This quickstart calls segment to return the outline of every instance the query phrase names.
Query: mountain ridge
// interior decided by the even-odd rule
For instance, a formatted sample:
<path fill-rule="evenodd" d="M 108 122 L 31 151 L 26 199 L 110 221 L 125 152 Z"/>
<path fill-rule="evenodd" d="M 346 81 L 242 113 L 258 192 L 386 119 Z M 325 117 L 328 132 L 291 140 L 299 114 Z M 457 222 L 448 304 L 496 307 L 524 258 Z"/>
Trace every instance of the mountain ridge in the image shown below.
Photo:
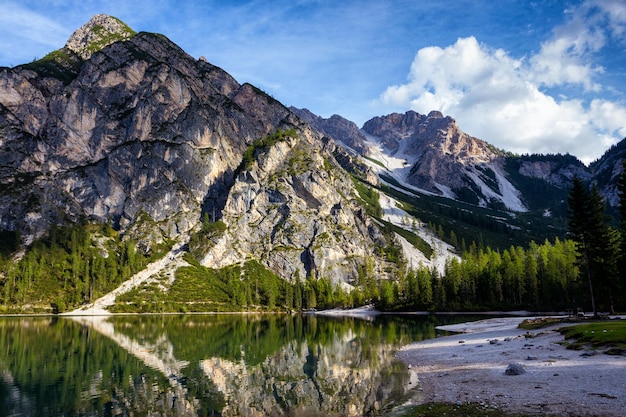
<path fill-rule="evenodd" d="M 318 293 L 364 288 L 376 295 L 376 281 L 390 283 L 411 269 L 424 266 L 437 275 L 469 245 L 492 245 L 498 249 L 564 236 L 568 185 L 575 174 L 593 181 L 594 173 L 573 156 L 513 156 L 463 132 L 454 119 L 434 110 L 425 116 L 412 111 L 371 118 L 362 128 L 338 115 L 326 119 L 302 109 L 288 108 L 252 84 L 241 83 L 203 58 L 193 58 L 163 35 L 133 31 L 115 18 L 96 17 L 72 35 L 73 41 L 41 60 L 12 68 L 0 68 L 0 234 L 12 242 L 3 253 L 19 262 L 26 252 L 27 270 L 36 270 L 26 250 L 16 253 L 43 238 L 56 250 L 55 228 L 69 225 L 100 224 L 62 233 L 76 258 L 78 241 L 93 245 L 91 268 L 59 264 L 63 284 L 31 302 L 39 304 L 54 298 L 57 310 L 94 300 L 93 275 L 117 258 L 122 266 L 116 280 L 128 279 L 141 264 L 136 259 L 162 257 L 158 271 L 140 281 L 148 287 L 135 288 L 133 279 L 124 290 L 148 294 L 152 287 L 169 288 L 185 276 L 212 278 L 226 295 L 220 276 L 239 286 L 247 269 L 265 268 L 288 283 L 322 285 Z M 599 166 L 609 176 L 605 190 L 611 191 L 619 158 L 608 157 Z M 260 301 L 259 287 L 254 298 L 248 288 L 247 307 Z M 80 294 L 67 303 L 63 294 L 74 291 Z M 122 282 L 101 284 L 109 291 Z M 20 286 L 13 299 L 25 300 Z M 112 29 L 93 29 L 108 24 Z M 264 296 L 271 300 L 272 287 Z"/>
<path fill-rule="evenodd" d="M 26 245 L 45 235 L 52 225 L 85 220 L 111 224 L 126 239 L 132 239 L 143 253 L 163 243 L 188 239 L 203 227 L 203 217 L 226 224 L 226 231 L 215 244 L 207 241 L 198 254 L 203 265 L 217 268 L 253 257 L 285 279 L 325 276 L 334 282 L 355 281 L 364 261 L 375 258 L 379 275 L 385 276 L 388 265 L 378 248 L 392 243 L 363 212 L 353 184 L 334 159 L 332 146 L 280 103 L 251 84 L 240 84 L 226 72 L 202 59 L 194 59 L 162 35 L 140 32 L 126 39 L 117 40 L 92 53 L 77 66 L 51 73 L 32 65 L 0 70 L 0 134 L 3 138 L 0 153 L 0 186 L 4 191 L 0 199 L 0 228 L 19 232 Z M 241 164 L 248 151 L 252 157 L 250 165 Z M 276 134 L 280 139 L 268 141 Z"/>
<path fill-rule="evenodd" d="M 561 155 L 514 155 L 464 133 L 453 118 L 434 111 L 424 116 L 410 110 L 403 114 L 395 113 L 384 116 L 377 116 L 365 122 L 362 128 L 337 115 L 327 119 L 312 114 L 309 110 L 292 109 L 317 129 L 371 162 L 370 167 L 418 189 L 474 204 L 522 212 L 528 210 L 554 210 L 555 201 L 543 201 L 525 190 L 529 188 L 537 189 L 537 183 L 544 183 L 543 189 L 550 194 L 558 194 L 562 198 L 574 176 L 578 176 L 587 181 L 597 181 L 601 176 L 599 166 L 607 159 L 620 161 L 620 157 L 611 157 L 611 150 L 587 168 L 578 158 L 569 154 Z M 610 205 L 614 206 L 618 203 L 615 184 L 622 168 L 616 162 L 609 180 L 601 181 L 603 194 Z M 399 159 L 392 168 L 387 164 L 395 156 Z M 614 153 L 622 147 L 616 145 Z M 387 161 L 382 163 L 377 158 Z"/>

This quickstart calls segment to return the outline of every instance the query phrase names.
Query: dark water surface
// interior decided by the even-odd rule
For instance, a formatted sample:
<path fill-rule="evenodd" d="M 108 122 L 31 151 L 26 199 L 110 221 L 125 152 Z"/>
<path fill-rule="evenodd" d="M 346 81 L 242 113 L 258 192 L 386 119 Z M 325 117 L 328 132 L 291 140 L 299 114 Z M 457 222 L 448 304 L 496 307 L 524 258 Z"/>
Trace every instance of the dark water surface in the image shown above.
<path fill-rule="evenodd" d="M 37 317 L 27 318 L 0 318 L 0 416 L 347 416 L 382 415 L 412 396 L 417 385 L 416 376 L 393 356 L 401 345 L 437 336 L 434 326 L 469 320 L 458 316 L 379 316 L 370 320 L 309 315 L 234 315 L 183 315 L 125 316 L 86 318 Z"/>

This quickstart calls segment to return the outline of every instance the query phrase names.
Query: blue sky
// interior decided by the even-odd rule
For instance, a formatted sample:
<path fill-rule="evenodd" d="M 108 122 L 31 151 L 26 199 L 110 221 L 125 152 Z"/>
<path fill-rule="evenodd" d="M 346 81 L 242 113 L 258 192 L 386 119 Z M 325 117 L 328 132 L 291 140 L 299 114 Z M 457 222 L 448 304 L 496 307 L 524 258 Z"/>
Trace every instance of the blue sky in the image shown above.
<path fill-rule="evenodd" d="M 163 33 L 196 58 L 202 55 L 234 76 L 240 82 L 251 82 L 288 106 L 304 107 L 326 118 L 337 113 L 361 125 L 371 117 L 412 109 L 423 114 L 435 109 L 455 118 L 463 130 L 502 149 L 520 153 L 572 153 L 587 163 L 599 157 L 612 145 L 626 136 L 626 2 L 622 0 L 439 0 L 381 0 L 221 1 L 95 0 L 0 1 L 0 66 L 12 66 L 28 62 L 62 46 L 73 31 L 99 12 L 118 17 L 136 30 Z"/>

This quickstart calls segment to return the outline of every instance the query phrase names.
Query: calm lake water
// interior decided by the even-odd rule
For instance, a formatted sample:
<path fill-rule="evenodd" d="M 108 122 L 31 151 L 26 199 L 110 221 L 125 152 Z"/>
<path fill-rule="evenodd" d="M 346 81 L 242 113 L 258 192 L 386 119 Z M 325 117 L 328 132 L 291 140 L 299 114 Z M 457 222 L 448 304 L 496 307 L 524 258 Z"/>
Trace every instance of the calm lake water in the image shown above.
<path fill-rule="evenodd" d="M 385 414 L 415 394 L 417 377 L 393 356 L 400 345 L 436 336 L 435 325 L 466 321 L 468 317 L 448 316 L 380 316 L 370 320 L 302 315 L 194 315 L 118 316 L 106 318 L 0 318 L 0 416 L 323 416 L 356 416 Z"/>

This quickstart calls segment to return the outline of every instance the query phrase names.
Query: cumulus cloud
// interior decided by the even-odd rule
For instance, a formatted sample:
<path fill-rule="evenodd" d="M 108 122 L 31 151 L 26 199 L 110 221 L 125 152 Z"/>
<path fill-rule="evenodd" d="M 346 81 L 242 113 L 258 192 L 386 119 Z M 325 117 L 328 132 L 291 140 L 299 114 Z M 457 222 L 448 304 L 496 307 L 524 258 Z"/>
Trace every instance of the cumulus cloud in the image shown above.
<path fill-rule="evenodd" d="M 626 7 L 621 2 L 607 0 L 594 3 L 585 3 L 578 9 L 570 10 L 567 23 L 555 29 L 551 38 L 542 43 L 538 52 L 528 57 L 515 58 L 502 49 L 493 49 L 472 37 L 460 38 L 452 45 L 443 48 L 435 46 L 418 50 L 411 67 L 406 84 L 389 86 L 380 97 L 382 103 L 398 108 L 408 107 L 421 113 L 437 110 L 456 118 L 462 129 L 501 148 L 518 153 L 571 153 L 588 163 L 600 156 L 606 148 L 626 136 L 626 108 L 623 103 L 612 102 L 602 97 L 603 87 L 597 80 L 604 69 L 593 62 L 593 56 L 605 46 L 607 38 L 623 31 L 626 20 Z M 567 88 L 568 96 L 555 95 L 559 88 Z"/>

